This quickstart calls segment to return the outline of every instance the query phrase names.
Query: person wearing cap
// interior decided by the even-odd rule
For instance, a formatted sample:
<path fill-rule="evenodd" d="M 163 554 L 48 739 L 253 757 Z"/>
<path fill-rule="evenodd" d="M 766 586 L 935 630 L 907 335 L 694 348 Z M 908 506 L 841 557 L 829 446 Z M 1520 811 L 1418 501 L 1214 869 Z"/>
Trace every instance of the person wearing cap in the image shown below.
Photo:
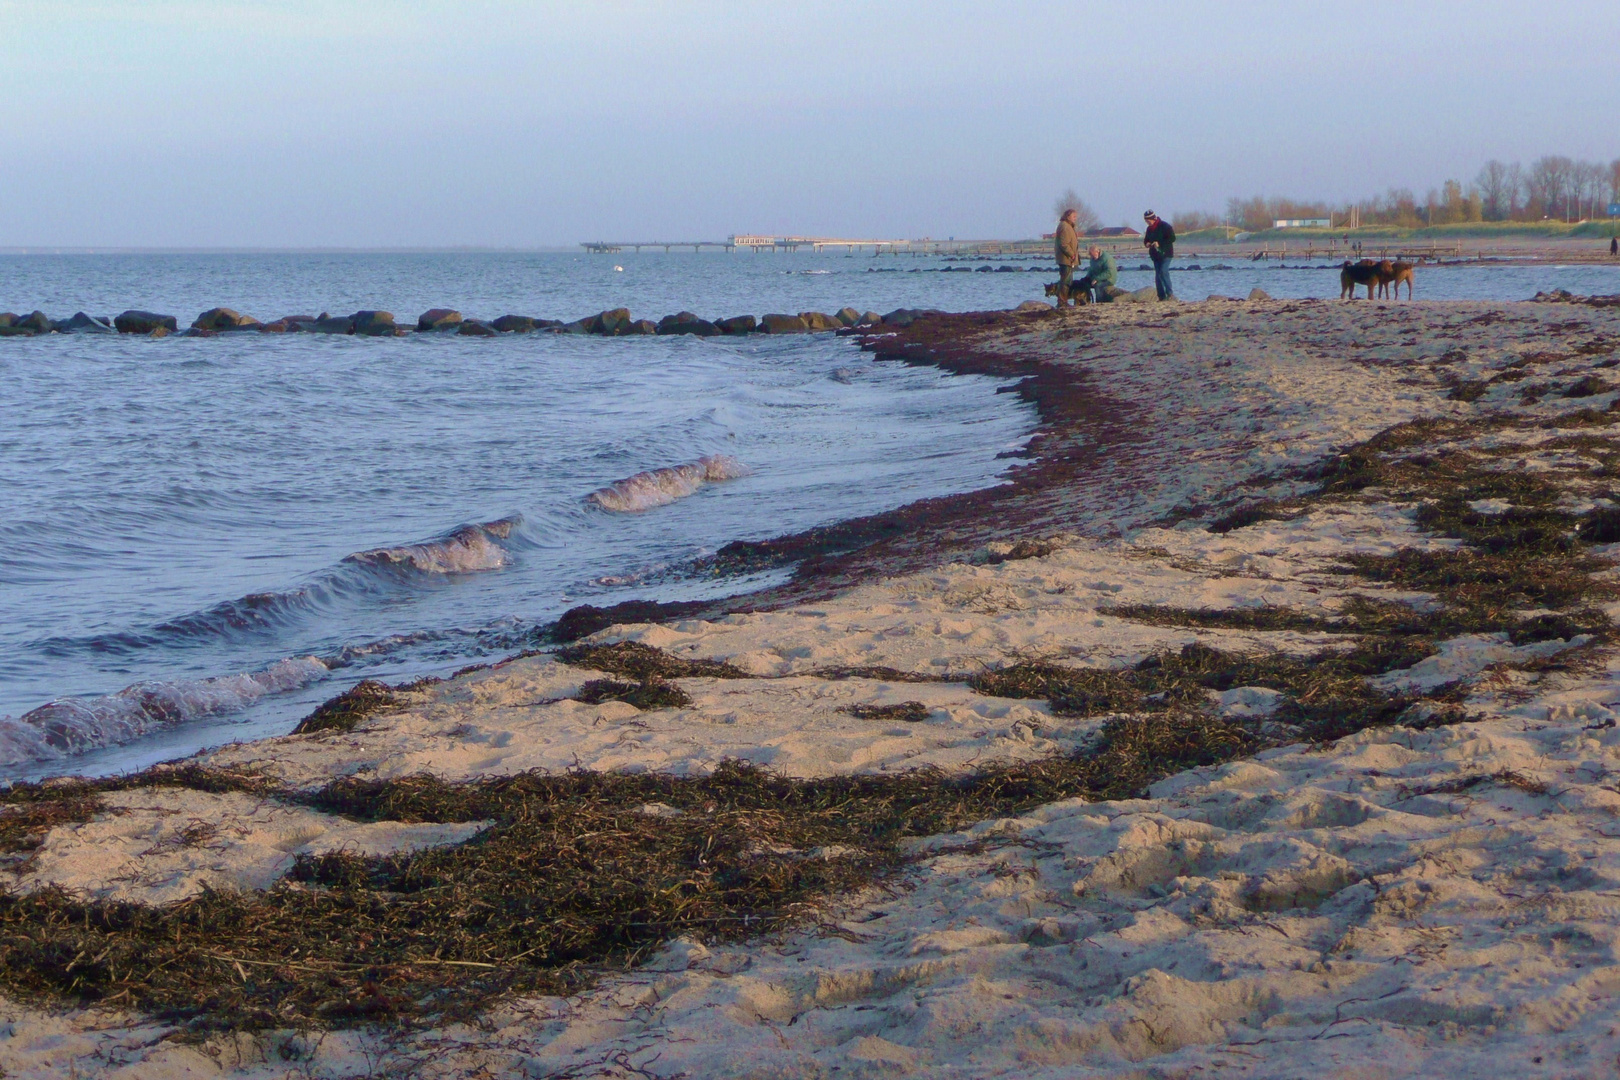
<path fill-rule="evenodd" d="M 1105 252 L 1098 245 L 1092 244 L 1088 251 L 1089 261 L 1085 275 L 1077 283 L 1077 287 L 1092 290 L 1095 302 L 1107 302 L 1110 298 L 1107 289 L 1117 284 L 1117 266 L 1111 253 Z"/>
<path fill-rule="evenodd" d="M 1069 208 L 1061 215 L 1054 238 L 1055 256 L 1060 277 L 1060 285 L 1063 291 L 1062 296 L 1067 296 L 1071 292 L 1074 272 L 1079 262 L 1079 247 L 1076 227 L 1077 211 Z M 1060 297 L 1058 306 L 1063 306 L 1064 300 Z"/>
<path fill-rule="evenodd" d="M 1175 235 L 1172 226 L 1158 217 L 1151 209 L 1143 213 L 1147 227 L 1143 235 L 1143 242 L 1148 251 L 1154 267 L 1156 292 L 1160 301 L 1174 298 L 1169 273 L 1169 263 L 1173 255 Z"/>

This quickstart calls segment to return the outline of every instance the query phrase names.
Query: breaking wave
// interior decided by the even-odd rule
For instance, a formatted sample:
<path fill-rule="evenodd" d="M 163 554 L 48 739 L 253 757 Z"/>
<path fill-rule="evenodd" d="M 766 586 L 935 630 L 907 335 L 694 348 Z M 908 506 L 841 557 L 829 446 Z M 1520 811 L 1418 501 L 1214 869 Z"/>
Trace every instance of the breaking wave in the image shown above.
<path fill-rule="evenodd" d="M 497 541 L 508 538 L 521 519 L 515 516 L 483 524 L 463 526 L 440 539 L 420 544 L 368 550 L 346 556 L 345 562 L 414 570 L 423 573 L 446 574 L 475 572 L 502 568 L 508 561 L 508 551 Z"/>
<path fill-rule="evenodd" d="M 587 498 L 604 509 L 616 512 L 642 511 L 667 504 L 696 492 L 704 483 L 740 478 L 751 474 L 751 470 L 735 458 L 725 455 L 709 455 L 691 463 L 638 473 L 591 493 Z"/>
<path fill-rule="evenodd" d="M 187 681 L 139 682 L 115 694 L 91 698 L 58 700 L 15 718 L 0 718 L 0 763 L 9 764 L 51 760 L 129 741 L 160 728 L 200 718 L 239 711 L 270 695 L 295 690 L 326 677 L 330 669 L 316 657 L 308 656 L 281 660 L 260 672 Z"/>

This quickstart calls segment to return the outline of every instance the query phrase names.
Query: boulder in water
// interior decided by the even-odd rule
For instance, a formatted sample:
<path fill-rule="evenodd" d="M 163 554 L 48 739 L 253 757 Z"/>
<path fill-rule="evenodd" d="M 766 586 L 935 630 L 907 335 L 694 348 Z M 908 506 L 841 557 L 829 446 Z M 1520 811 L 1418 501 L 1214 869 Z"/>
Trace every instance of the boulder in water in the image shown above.
<path fill-rule="evenodd" d="M 759 326 L 760 332 L 771 334 L 803 333 L 808 332 L 809 327 L 800 316 L 775 313 L 762 316 Z"/>
<path fill-rule="evenodd" d="M 657 324 L 656 332 L 661 335 L 676 335 L 715 336 L 723 332 L 717 324 L 701 318 L 689 312 L 682 312 L 676 315 L 667 316 Z"/>
<path fill-rule="evenodd" d="M 759 324 L 753 315 L 743 315 L 719 320 L 714 324 L 726 335 L 744 335 L 754 332 Z"/>
<path fill-rule="evenodd" d="M 149 332 L 147 336 L 155 339 L 169 336 L 172 331 L 170 327 L 163 325 L 158 325 Z"/>
<path fill-rule="evenodd" d="M 56 332 L 73 333 L 111 334 L 115 332 L 108 323 L 90 316 L 86 313 L 80 311 L 68 319 L 58 321 L 52 324 Z"/>
<path fill-rule="evenodd" d="M 255 320 L 228 308 L 217 307 L 200 314 L 191 326 L 194 330 L 229 331 L 257 329 L 262 325 Z"/>
<path fill-rule="evenodd" d="M 491 325 L 498 331 L 504 333 L 524 333 L 561 324 L 553 320 L 539 320 L 530 317 L 514 315 L 504 315 L 492 321 Z"/>
<path fill-rule="evenodd" d="M 834 317 L 818 312 L 802 312 L 799 317 L 811 332 L 825 332 L 839 329 L 842 324 Z"/>
<path fill-rule="evenodd" d="M 0 314 L 0 328 L 10 328 L 15 325 L 17 318 L 16 313 L 4 312 Z"/>
<path fill-rule="evenodd" d="M 882 316 L 872 311 L 868 311 L 861 314 L 856 324 L 860 326 L 876 326 L 882 324 Z"/>
<path fill-rule="evenodd" d="M 861 313 L 852 307 L 846 306 L 838 311 L 835 317 L 842 326 L 851 327 L 859 324 L 861 320 Z"/>
<path fill-rule="evenodd" d="M 458 322 L 456 332 L 460 336 L 471 336 L 492 337 L 499 336 L 500 331 L 491 324 L 481 320 L 465 320 Z"/>
<path fill-rule="evenodd" d="M 908 327 L 914 323 L 919 313 L 915 310 L 902 308 L 893 311 L 881 317 L 881 322 L 885 325 L 900 328 Z"/>
<path fill-rule="evenodd" d="M 118 332 L 130 334 L 149 334 L 161 326 L 170 332 L 178 330 L 177 317 L 157 314 L 148 311 L 131 309 L 114 317 L 114 326 Z"/>
<path fill-rule="evenodd" d="M 1270 300 L 1273 298 L 1262 289 L 1255 287 L 1248 295 L 1247 299 L 1251 301 L 1259 301 Z"/>
<path fill-rule="evenodd" d="M 457 311 L 444 308 L 433 308 L 419 316 L 417 327 L 418 332 L 425 332 L 441 330 L 453 330 L 463 322 L 463 316 Z"/>
<path fill-rule="evenodd" d="M 17 319 L 13 324 L 14 328 L 38 334 L 53 332 L 54 323 L 43 312 L 36 310 L 27 316 Z"/>
<path fill-rule="evenodd" d="M 355 331 L 355 320 L 351 317 L 331 317 L 324 314 L 308 327 L 310 332 L 329 334 L 352 335 Z"/>
<path fill-rule="evenodd" d="M 633 321 L 623 328 L 622 333 L 628 335 L 654 335 L 658 332 L 657 325 L 650 320 L 642 319 Z"/>
<path fill-rule="evenodd" d="M 352 317 L 354 334 L 368 336 L 394 336 L 396 329 L 393 313 L 377 310 L 363 310 L 355 313 Z"/>
<path fill-rule="evenodd" d="M 588 320 L 588 332 L 605 335 L 615 335 L 624 333 L 632 322 L 628 308 L 617 308 L 603 311 Z"/>
<path fill-rule="evenodd" d="M 592 328 L 595 324 L 595 317 L 588 317 L 556 328 L 558 333 L 585 335 L 594 332 Z"/>

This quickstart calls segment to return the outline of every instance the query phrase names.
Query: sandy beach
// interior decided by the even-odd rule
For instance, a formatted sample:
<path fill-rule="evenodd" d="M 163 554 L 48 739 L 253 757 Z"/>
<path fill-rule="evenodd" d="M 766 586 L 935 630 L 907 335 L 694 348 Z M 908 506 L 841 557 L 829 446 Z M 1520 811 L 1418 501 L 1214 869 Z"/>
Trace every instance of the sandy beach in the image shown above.
<path fill-rule="evenodd" d="M 1610 303 L 1232 301 L 928 316 L 860 338 L 875 359 L 1008 377 L 1040 413 L 1040 430 L 999 486 L 716 554 L 713 573 L 795 563 L 789 584 L 729 601 L 579 613 L 552 647 L 418 686 L 373 688 L 326 707 L 300 734 L 219 748 L 132 782 L 19 784 L 0 800 L 0 1069 L 14 1077 L 777 1077 L 1608 1076 L 1620 1058 L 1620 655 L 1612 620 L 1619 614 L 1620 306 Z M 566 809 L 601 774 L 588 815 L 545 818 L 548 836 L 579 861 L 498 854 L 537 819 L 531 780 Z M 483 949 L 472 931 L 433 949 L 396 927 L 403 909 L 465 925 L 533 918 Z M 579 913 L 634 884 L 655 893 L 623 921 L 662 929 L 584 928 Z M 565 914 L 544 914 L 530 896 L 579 889 Z M 295 934 L 323 918 L 344 932 L 312 945 Z M 483 849 L 509 868 L 479 884 Z M 698 847 L 655 851 L 661 833 Z M 780 910 L 757 904 L 779 880 Z M 961 795 L 939 810 L 928 788 Z"/>

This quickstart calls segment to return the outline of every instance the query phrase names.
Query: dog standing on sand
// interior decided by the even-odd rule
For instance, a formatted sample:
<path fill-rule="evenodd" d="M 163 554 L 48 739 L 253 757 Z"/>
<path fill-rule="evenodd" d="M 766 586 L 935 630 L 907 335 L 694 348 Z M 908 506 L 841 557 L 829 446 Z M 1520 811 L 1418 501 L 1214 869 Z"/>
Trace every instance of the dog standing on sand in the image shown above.
<path fill-rule="evenodd" d="M 1414 275 L 1414 264 L 1398 260 L 1392 262 L 1387 260 L 1378 263 L 1378 296 L 1398 299 L 1399 285 L 1404 281 L 1408 289 L 1408 300 L 1412 299 Z"/>
<path fill-rule="evenodd" d="M 1364 260 L 1354 263 L 1347 260 L 1342 264 L 1340 277 L 1341 289 L 1341 299 L 1354 299 L 1356 287 L 1365 286 L 1367 290 L 1367 298 L 1372 300 L 1375 286 L 1379 283 L 1378 264 L 1370 260 Z"/>
<path fill-rule="evenodd" d="M 1090 304 L 1092 300 L 1089 289 L 1076 286 L 1067 286 L 1061 281 L 1045 285 L 1045 295 L 1056 299 L 1058 308 L 1070 303 L 1079 304 Z"/>

